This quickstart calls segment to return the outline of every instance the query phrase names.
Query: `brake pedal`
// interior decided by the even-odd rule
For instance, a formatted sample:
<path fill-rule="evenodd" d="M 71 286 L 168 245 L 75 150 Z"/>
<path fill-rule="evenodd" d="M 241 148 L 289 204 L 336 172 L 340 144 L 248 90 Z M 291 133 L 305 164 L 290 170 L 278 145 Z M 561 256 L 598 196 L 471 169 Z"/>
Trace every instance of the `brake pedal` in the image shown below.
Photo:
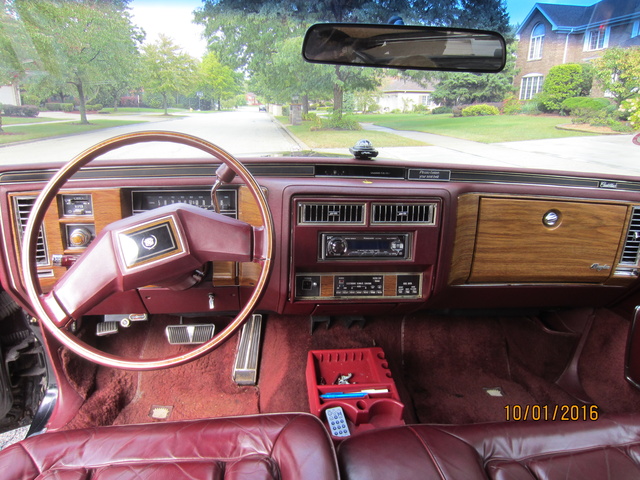
<path fill-rule="evenodd" d="M 166 336 L 170 344 L 175 345 L 200 344 L 207 342 L 213 337 L 215 329 L 215 324 L 199 324 L 187 325 L 181 324 L 179 325 L 168 325 L 165 330 Z"/>
<path fill-rule="evenodd" d="M 258 365 L 260 354 L 260 344 L 262 324 L 262 315 L 258 314 L 253 314 L 249 320 L 244 325 L 242 329 L 235 361 L 233 373 L 233 381 L 239 385 L 256 385 L 257 381 Z"/>

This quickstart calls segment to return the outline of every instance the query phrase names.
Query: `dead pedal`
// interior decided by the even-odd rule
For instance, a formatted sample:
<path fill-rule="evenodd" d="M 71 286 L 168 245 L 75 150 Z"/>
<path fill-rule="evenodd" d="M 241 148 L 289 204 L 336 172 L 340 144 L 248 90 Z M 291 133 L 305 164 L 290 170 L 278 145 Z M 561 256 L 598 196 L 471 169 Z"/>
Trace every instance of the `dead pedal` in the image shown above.
<path fill-rule="evenodd" d="M 257 381 L 258 366 L 260 354 L 260 344 L 262 324 L 262 315 L 258 314 L 253 314 L 250 319 L 246 322 L 242 328 L 234 365 L 233 376 L 233 381 L 239 385 L 256 385 Z"/>
<path fill-rule="evenodd" d="M 168 325 L 165 330 L 165 333 L 169 343 L 173 345 L 200 344 L 207 342 L 213 338 L 215 328 L 215 324 L 198 324 L 188 325 L 182 324 L 180 325 Z"/>

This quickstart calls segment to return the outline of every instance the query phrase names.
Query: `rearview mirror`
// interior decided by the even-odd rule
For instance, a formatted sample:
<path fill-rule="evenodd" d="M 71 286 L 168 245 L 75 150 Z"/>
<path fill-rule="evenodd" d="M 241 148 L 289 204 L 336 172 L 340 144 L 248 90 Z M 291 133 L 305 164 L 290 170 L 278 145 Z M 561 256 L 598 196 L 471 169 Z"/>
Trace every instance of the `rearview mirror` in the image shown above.
<path fill-rule="evenodd" d="M 503 69 L 506 59 L 505 39 L 498 33 L 487 31 L 438 27 L 355 24 L 317 24 L 310 27 L 305 36 L 303 47 L 303 56 L 308 62 L 319 63 L 407 69 L 480 72 L 498 72 Z"/>

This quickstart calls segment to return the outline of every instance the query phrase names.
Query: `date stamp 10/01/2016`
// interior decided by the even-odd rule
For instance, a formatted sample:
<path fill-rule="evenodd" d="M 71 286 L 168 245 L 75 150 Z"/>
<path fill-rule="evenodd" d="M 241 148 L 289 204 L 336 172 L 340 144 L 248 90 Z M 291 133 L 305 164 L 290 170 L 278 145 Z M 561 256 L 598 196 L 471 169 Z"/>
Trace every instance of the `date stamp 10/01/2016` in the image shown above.
<path fill-rule="evenodd" d="M 505 417 L 506 421 L 597 421 L 599 417 L 598 405 L 523 405 L 515 404 L 513 405 L 505 405 Z"/>

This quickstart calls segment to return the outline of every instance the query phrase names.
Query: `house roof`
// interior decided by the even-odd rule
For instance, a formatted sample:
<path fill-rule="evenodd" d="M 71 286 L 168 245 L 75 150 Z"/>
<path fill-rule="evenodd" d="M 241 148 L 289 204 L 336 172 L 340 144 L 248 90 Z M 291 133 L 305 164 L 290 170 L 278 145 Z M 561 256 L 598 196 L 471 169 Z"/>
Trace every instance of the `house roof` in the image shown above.
<path fill-rule="evenodd" d="M 382 91 L 385 93 L 400 92 L 405 92 L 428 93 L 433 91 L 435 89 L 432 87 L 426 87 L 417 83 L 417 82 L 411 80 L 399 78 L 393 78 L 389 83 L 382 87 Z"/>
<path fill-rule="evenodd" d="M 516 33 L 520 34 L 521 30 L 526 26 L 536 12 L 541 13 L 549 22 L 554 30 L 576 31 L 576 33 L 597 26 L 604 24 L 610 25 L 627 21 L 640 17 L 640 0 L 602 0 L 590 6 L 561 5 L 542 3 L 536 3 L 521 25 Z"/>

